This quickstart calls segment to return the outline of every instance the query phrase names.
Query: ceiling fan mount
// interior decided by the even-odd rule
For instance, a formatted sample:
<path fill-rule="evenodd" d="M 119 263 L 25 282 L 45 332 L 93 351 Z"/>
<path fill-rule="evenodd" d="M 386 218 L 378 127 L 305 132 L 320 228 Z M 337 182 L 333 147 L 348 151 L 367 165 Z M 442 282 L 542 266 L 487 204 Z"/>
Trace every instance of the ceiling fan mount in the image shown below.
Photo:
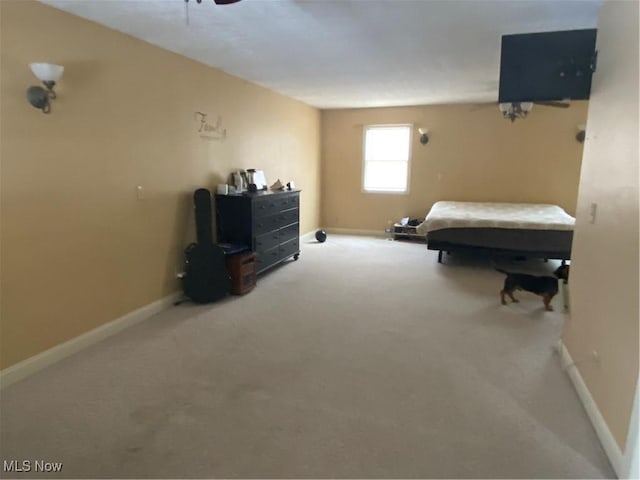
<path fill-rule="evenodd" d="M 547 106 L 559 108 L 569 108 L 570 106 L 569 100 L 565 100 L 563 101 L 534 101 L 533 103 L 537 105 Z"/>

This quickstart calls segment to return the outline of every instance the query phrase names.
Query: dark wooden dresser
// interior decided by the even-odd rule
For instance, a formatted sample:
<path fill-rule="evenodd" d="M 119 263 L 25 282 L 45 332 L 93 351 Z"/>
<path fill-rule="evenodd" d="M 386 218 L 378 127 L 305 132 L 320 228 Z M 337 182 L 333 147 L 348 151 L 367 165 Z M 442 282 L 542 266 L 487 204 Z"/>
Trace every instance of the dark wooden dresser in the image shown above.
<path fill-rule="evenodd" d="M 299 247 L 299 189 L 293 191 L 216 195 L 215 200 L 217 239 L 218 243 L 228 243 L 248 245 L 256 254 L 256 268 L 258 274 L 278 264 L 292 256 L 297 261 L 300 252 Z"/>

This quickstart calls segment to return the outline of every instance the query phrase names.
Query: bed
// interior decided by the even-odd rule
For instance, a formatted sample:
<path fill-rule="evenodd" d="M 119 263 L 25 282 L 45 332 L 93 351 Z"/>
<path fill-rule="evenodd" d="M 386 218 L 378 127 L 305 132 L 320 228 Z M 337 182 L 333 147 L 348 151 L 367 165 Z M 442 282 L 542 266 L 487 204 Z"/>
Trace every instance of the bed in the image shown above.
<path fill-rule="evenodd" d="M 416 227 L 416 232 L 426 236 L 428 249 L 439 251 L 438 262 L 442 263 L 442 252 L 469 251 L 482 251 L 492 255 L 541 258 L 566 260 L 570 259 L 575 219 L 557 205 L 541 204 L 478 202 L 440 201 L 435 203 L 422 223 Z"/>

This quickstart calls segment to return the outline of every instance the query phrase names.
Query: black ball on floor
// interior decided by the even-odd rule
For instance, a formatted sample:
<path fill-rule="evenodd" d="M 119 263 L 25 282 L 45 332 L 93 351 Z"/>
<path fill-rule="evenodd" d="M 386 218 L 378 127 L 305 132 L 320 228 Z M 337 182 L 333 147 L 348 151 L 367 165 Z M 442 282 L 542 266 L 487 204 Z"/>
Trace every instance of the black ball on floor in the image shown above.
<path fill-rule="evenodd" d="M 318 242 L 325 242 L 327 235 L 325 231 L 323 230 L 318 230 L 315 234 L 315 238 L 316 238 Z"/>

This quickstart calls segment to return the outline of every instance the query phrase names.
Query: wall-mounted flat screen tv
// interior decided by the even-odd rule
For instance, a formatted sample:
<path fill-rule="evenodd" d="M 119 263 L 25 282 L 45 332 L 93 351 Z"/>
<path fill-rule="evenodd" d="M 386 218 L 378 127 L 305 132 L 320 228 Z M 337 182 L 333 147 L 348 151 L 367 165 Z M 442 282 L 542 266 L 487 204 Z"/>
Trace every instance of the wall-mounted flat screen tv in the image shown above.
<path fill-rule="evenodd" d="M 590 95 L 592 74 L 595 68 L 596 55 L 595 48 L 597 29 L 582 29 L 578 30 L 506 35 L 502 35 L 499 93 L 499 102 L 547 101 L 588 99 Z"/>

